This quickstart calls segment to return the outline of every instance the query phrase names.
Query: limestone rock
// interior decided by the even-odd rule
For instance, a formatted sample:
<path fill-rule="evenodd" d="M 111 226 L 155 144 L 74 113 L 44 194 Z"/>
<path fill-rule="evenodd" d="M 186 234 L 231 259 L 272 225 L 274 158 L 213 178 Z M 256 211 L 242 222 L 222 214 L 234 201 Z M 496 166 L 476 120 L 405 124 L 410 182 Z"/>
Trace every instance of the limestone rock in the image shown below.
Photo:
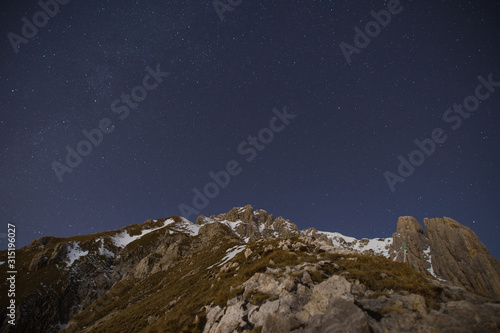
<path fill-rule="evenodd" d="M 311 317 L 324 314 L 329 306 L 331 301 L 337 298 L 340 298 L 350 302 L 354 299 L 351 293 L 351 285 L 343 276 L 335 275 L 317 285 L 313 289 L 312 299 L 304 306 L 304 310 L 308 313 L 304 313 L 305 317 L 301 318 L 307 320 Z"/>
<path fill-rule="evenodd" d="M 443 218 L 424 219 L 424 223 L 431 242 L 432 260 L 434 271 L 444 279 L 478 292 L 500 299 L 500 262 L 493 257 L 484 244 L 480 242 L 476 234 L 467 227 L 450 218 L 445 217 Z"/>
<path fill-rule="evenodd" d="M 208 330 L 203 332 L 210 333 L 231 333 L 235 331 L 240 325 L 242 319 L 246 314 L 247 311 L 243 308 L 244 301 L 241 301 L 237 303 L 228 307 L 225 311 L 219 322 Z M 213 317 L 219 314 L 221 312 L 217 312 L 217 314 L 211 316 Z"/>
<path fill-rule="evenodd" d="M 398 261 L 403 262 L 404 252 L 404 244 L 407 243 L 407 251 L 406 262 L 415 269 L 422 272 L 427 272 L 430 267 L 430 265 L 425 254 L 430 245 L 430 243 L 422 227 L 415 218 L 407 216 L 398 218 L 396 232 L 393 236 L 393 243 L 392 248 L 393 252 L 392 259 Z"/>
<path fill-rule="evenodd" d="M 262 329 L 262 333 L 286 333 L 290 332 L 290 328 L 292 327 L 292 318 L 285 317 L 275 313 L 271 313 L 271 314 L 267 316 Z"/>
<path fill-rule="evenodd" d="M 433 275 L 438 278 L 447 280 L 481 294 L 500 299 L 500 262 L 492 256 L 484 244 L 480 242 L 477 236 L 467 227 L 450 218 L 440 218 L 424 219 L 425 231 L 419 223 L 412 217 L 399 217 L 397 225 L 397 232 L 393 235 L 393 239 L 391 259 L 398 261 L 403 261 L 404 242 L 407 244 L 407 263 L 420 272 Z"/>
<path fill-rule="evenodd" d="M 249 260 L 248 259 L 253 253 L 251 249 L 249 248 L 247 248 L 244 253 L 245 257 L 245 259 Z"/>
<path fill-rule="evenodd" d="M 227 226 L 223 224 L 217 223 L 211 223 L 202 226 L 199 231 L 199 235 L 211 239 L 225 235 L 233 235 L 233 231 Z"/>
<path fill-rule="evenodd" d="M 293 331 L 293 332 L 316 333 L 330 332 L 335 333 L 352 332 L 367 333 L 371 331 L 366 314 L 359 308 L 352 303 L 342 298 L 334 298 L 328 305 L 323 314 L 314 316 L 310 319 L 305 328 Z"/>
<path fill-rule="evenodd" d="M 208 224 L 209 221 L 214 222 L 219 222 L 223 223 L 227 221 L 232 222 L 239 222 L 234 228 L 235 233 L 242 239 L 252 241 L 259 238 L 282 237 L 288 237 L 300 234 L 300 231 L 296 225 L 282 217 L 274 218 L 272 214 L 268 214 L 265 210 L 254 210 L 250 204 L 243 207 L 234 207 L 229 212 L 208 218 L 201 215 L 197 218 L 196 223 L 199 225 L 203 225 Z"/>
<path fill-rule="evenodd" d="M 266 321 L 267 317 L 274 313 L 277 313 L 279 308 L 280 302 L 279 300 L 275 300 L 277 301 L 272 301 L 264 303 L 258 310 L 253 311 L 249 316 L 248 318 L 250 323 L 251 323 L 256 326 L 264 326 L 264 325 Z"/>
<path fill-rule="evenodd" d="M 267 274 L 261 273 L 257 273 L 248 280 L 241 285 L 245 289 L 244 293 L 244 297 L 254 292 L 259 292 L 265 294 L 276 295 L 277 291 L 278 291 L 279 281 L 275 278 Z"/>

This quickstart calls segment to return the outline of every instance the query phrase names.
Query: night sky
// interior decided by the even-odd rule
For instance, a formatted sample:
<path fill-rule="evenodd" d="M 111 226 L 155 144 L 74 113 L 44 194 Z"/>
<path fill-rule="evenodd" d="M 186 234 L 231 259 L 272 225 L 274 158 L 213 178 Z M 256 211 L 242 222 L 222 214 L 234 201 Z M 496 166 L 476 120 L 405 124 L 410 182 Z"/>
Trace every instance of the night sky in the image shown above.
<path fill-rule="evenodd" d="M 471 228 L 498 259 L 500 231 L 500 130 L 500 3 L 496 1 L 272 1 L 182 1 L 61 1 L 56 11 L 52 2 L 45 15 L 36 0 L 2 2 L 0 25 L 1 32 L 0 109 L 0 215 L 4 230 L 0 230 L 1 247 L 6 248 L 7 222 L 16 225 L 18 248 L 42 236 L 63 237 L 120 228 L 149 219 L 183 214 L 193 222 L 199 214 L 219 214 L 246 203 L 292 220 L 301 229 L 312 227 L 356 237 L 390 237 L 395 230 L 398 216 L 410 215 L 416 218 L 448 216 Z"/>

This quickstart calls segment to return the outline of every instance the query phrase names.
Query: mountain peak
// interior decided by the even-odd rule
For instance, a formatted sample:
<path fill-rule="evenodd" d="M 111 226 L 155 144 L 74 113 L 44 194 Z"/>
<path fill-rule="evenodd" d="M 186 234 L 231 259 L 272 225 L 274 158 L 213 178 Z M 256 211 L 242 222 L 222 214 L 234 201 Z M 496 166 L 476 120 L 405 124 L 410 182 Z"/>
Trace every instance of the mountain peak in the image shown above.
<path fill-rule="evenodd" d="M 196 225 L 203 225 L 209 223 L 221 223 L 226 225 L 232 229 L 236 235 L 246 242 L 252 241 L 258 238 L 283 237 L 289 237 L 293 235 L 298 235 L 300 232 L 297 226 L 292 222 L 280 216 L 275 219 L 273 215 L 262 209 L 255 210 L 250 204 L 242 207 L 233 207 L 229 212 L 208 217 L 201 215 L 196 219 Z"/>

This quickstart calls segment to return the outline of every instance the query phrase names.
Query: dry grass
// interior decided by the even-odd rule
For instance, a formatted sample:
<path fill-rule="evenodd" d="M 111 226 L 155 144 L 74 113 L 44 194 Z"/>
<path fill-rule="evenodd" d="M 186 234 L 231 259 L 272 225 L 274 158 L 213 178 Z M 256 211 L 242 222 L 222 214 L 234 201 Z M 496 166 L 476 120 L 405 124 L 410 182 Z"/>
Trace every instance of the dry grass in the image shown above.
<path fill-rule="evenodd" d="M 430 285 L 428 281 L 428 277 L 406 264 L 393 261 L 384 257 L 364 255 L 356 256 L 357 260 L 348 260 L 347 256 L 343 257 L 339 255 L 330 255 L 330 259 L 335 262 L 340 266 L 337 274 L 344 273 L 349 280 L 353 281 L 357 279 L 369 289 L 373 291 L 382 293 L 389 290 L 398 291 L 407 291 L 407 292 L 421 295 L 425 298 L 428 305 L 439 296 L 437 288 Z M 385 273 L 388 277 L 382 278 Z"/>
<path fill-rule="evenodd" d="M 388 290 L 406 291 L 424 296 L 427 302 L 431 302 L 439 295 L 437 289 L 430 286 L 425 275 L 417 272 L 405 264 L 392 261 L 383 257 L 371 256 L 338 255 L 324 252 L 316 254 L 307 254 L 314 249 L 304 246 L 295 252 L 276 249 L 281 239 L 258 241 L 247 244 L 254 254 L 247 260 L 241 252 L 232 261 L 238 262 L 238 270 L 232 268 L 225 272 L 220 272 L 220 266 L 208 267 L 220 261 L 225 255 L 228 248 L 241 244 L 236 240 L 225 236 L 207 245 L 190 257 L 184 256 L 178 259 L 168 271 L 156 273 L 140 280 L 131 277 L 118 282 L 105 294 L 74 318 L 77 324 L 71 331 L 76 332 L 106 318 L 99 326 L 94 328 L 91 332 L 123 332 L 127 331 L 156 332 L 201 332 L 206 322 L 204 305 L 226 305 L 228 300 L 242 295 L 243 291 L 240 285 L 257 273 L 263 273 L 268 268 L 283 268 L 309 262 L 316 263 L 321 260 L 332 261 L 320 266 L 321 271 L 308 271 L 313 281 L 318 284 L 334 274 L 342 274 L 350 281 L 358 280 L 375 293 L 371 297 L 385 295 Z M 36 280 L 26 273 L 32 257 L 39 249 L 29 250 L 18 250 L 19 292 L 21 298 L 36 291 L 42 281 L 62 292 L 67 285 L 62 282 L 56 283 L 53 281 L 66 281 L 67 277 L 53 266 L 40 268 L 36 273 Z M 65 239 L 47 238 L 44 249 L 49 257 L 57 244 L 67 241 L 80 241 L 83 250 L 87 246 L 100 246 L 100 243 L 92 242 L 95 237 L 108 236 L 118 231 Z M 131 243 L 126 249 L 127 253 L 132 254 L 147 250 L 148 246 L 159 242 L 162 234 L 154 232 L 143 236 L 139 241 Z M 247 295 L 248 302 L 258 305 L 274 298 L 270 295 L 259 293 Z M 180 239 L 179 247 L 190 248 L 196 244 L 196 238 L 186 237 Z M 133 234 L 139 232 L 139 226 L 132 226 L 126 230 Z M 150 227 L 158 226 L 164 219 L 156 222 L 148 221 Z M 290 239 L 293 243 L 301 240 L 296 235 Z M 273 245 L 275 249 L 264 251 L 267 245 Z M 148 322 L 149 317 L 157 317 L 153 323 Z M 381 278 L 381 273 L 388 274 L 387 278 Z M 254 328 L 254 332 L 260 332 L 260 328 Z M 398 310 L 386 309 L 387 313 Z M 348 258 L 357 258 L 355 261 Z"/>
<path fill-rule="evenodd" d="M 403 314 L 404 312 L 401 306 L 391 305 L 385 307 L 379 312 L 384 315 L 392 312 L 396 312 L 398 314 Z"/>
<path fill-rule="evenodd" d="M 313 261 L 313 259 L 299 256 L 288 251 L 276 250 L 264 252 L 263 248 L 270 243 L 277 246 L 279 240 L 273 240 L 263 243 L 253 243 L 249 245 L 255 256 L 260 255 L 260 259 L 246 260 L 243 253 L 239 253 L 233 260 L 239 263 L 239 269 L 233 268 L 225 272 L 220 272 L 217 266 L 207 270 L 207 267 L 219 261 L 226 253 L 226 249 L 239 244 L 232 240 L 217 240 L 189 258 L 183 258 L 172 268 L 167 272 L 161 272 L 148 277 L 141 281 L 131 280 L 117 283 L 107 294 L 100 298 L 75 318 L 78 324 L 72 331 L 76 331 L 119 310 L 118 315 L 96 327 L 92 332 L 118 332 L 125 327 L 130 331 L 159 332 L 201 332 L 205 323 L 205 315 L 204 306 L 211 304 L 225 306 L 228 300 L 242 294 L 243 290 L 239 286 L 255 274 L 259 272 L 265 272 L 267 267 L 284 267 L 298 264 L 306 260 Z M 261 304 L 274 298 L 270 295 L 256 292 L 248 296 L 248 301 L 254 304 Z M 147 320 L 148 316 L 157 316 L 157 320 L 148 325 Z M 193 267 L 199 267 L 198 271 L 192 274 Z M 193 320 L 198 316 L 198 321 Z"/>
<path fill-rule="evenodd" d="M 266 302 L 267 301 L 274 301 L 275 299 L 275 297 L 273 295 L 265 293 L 263 293 L 256 291 L 258 292 L 253 292 L 252 294 L 248 296 L 246 300 L 250 302 L 251 304 L 259 306 Z"/>

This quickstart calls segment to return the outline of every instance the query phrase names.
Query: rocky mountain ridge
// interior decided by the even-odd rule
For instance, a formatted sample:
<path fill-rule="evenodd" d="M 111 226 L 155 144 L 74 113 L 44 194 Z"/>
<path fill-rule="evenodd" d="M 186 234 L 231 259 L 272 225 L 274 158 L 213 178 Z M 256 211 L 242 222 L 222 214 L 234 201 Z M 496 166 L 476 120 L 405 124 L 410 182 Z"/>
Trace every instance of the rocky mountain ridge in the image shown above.
<path fill-rule="evenodd" d="M 437 329 L 449 327 L 449 322 L 472 331 L 489 331 L 500 327 L 499 306 L 500 266 L 470 229 L 449 218 L 423 220 L 427 231 L 412 217 L 400 217 L 393 238 L 365 239 L 359 240 L 336 233 L 318 231 L 314 229 L 300 230 L 291 221 L 248 206 L 234 208 L 227 213 L 209 217 L 201 216 L 193 223 L 181 217 L 158 219 L 112 231 L 63 239 L 44 237 L 17 251 L 19 287 L 16 329 L 11 330 L 4 319 L 1 332 L 54 332 L 62 329 L 66 332 L 128 332 L 133 331 L 156 332 L 248 332 L 261 330 L 265 332 L 313 332 L 335 327 L 356 331 L 420 331 L 410 325 L 424 326 Z M 407 246 L 406 263 L 402 263 L 404 242 Z M 2 298 L 2 309 L 7 308 Z"/>

